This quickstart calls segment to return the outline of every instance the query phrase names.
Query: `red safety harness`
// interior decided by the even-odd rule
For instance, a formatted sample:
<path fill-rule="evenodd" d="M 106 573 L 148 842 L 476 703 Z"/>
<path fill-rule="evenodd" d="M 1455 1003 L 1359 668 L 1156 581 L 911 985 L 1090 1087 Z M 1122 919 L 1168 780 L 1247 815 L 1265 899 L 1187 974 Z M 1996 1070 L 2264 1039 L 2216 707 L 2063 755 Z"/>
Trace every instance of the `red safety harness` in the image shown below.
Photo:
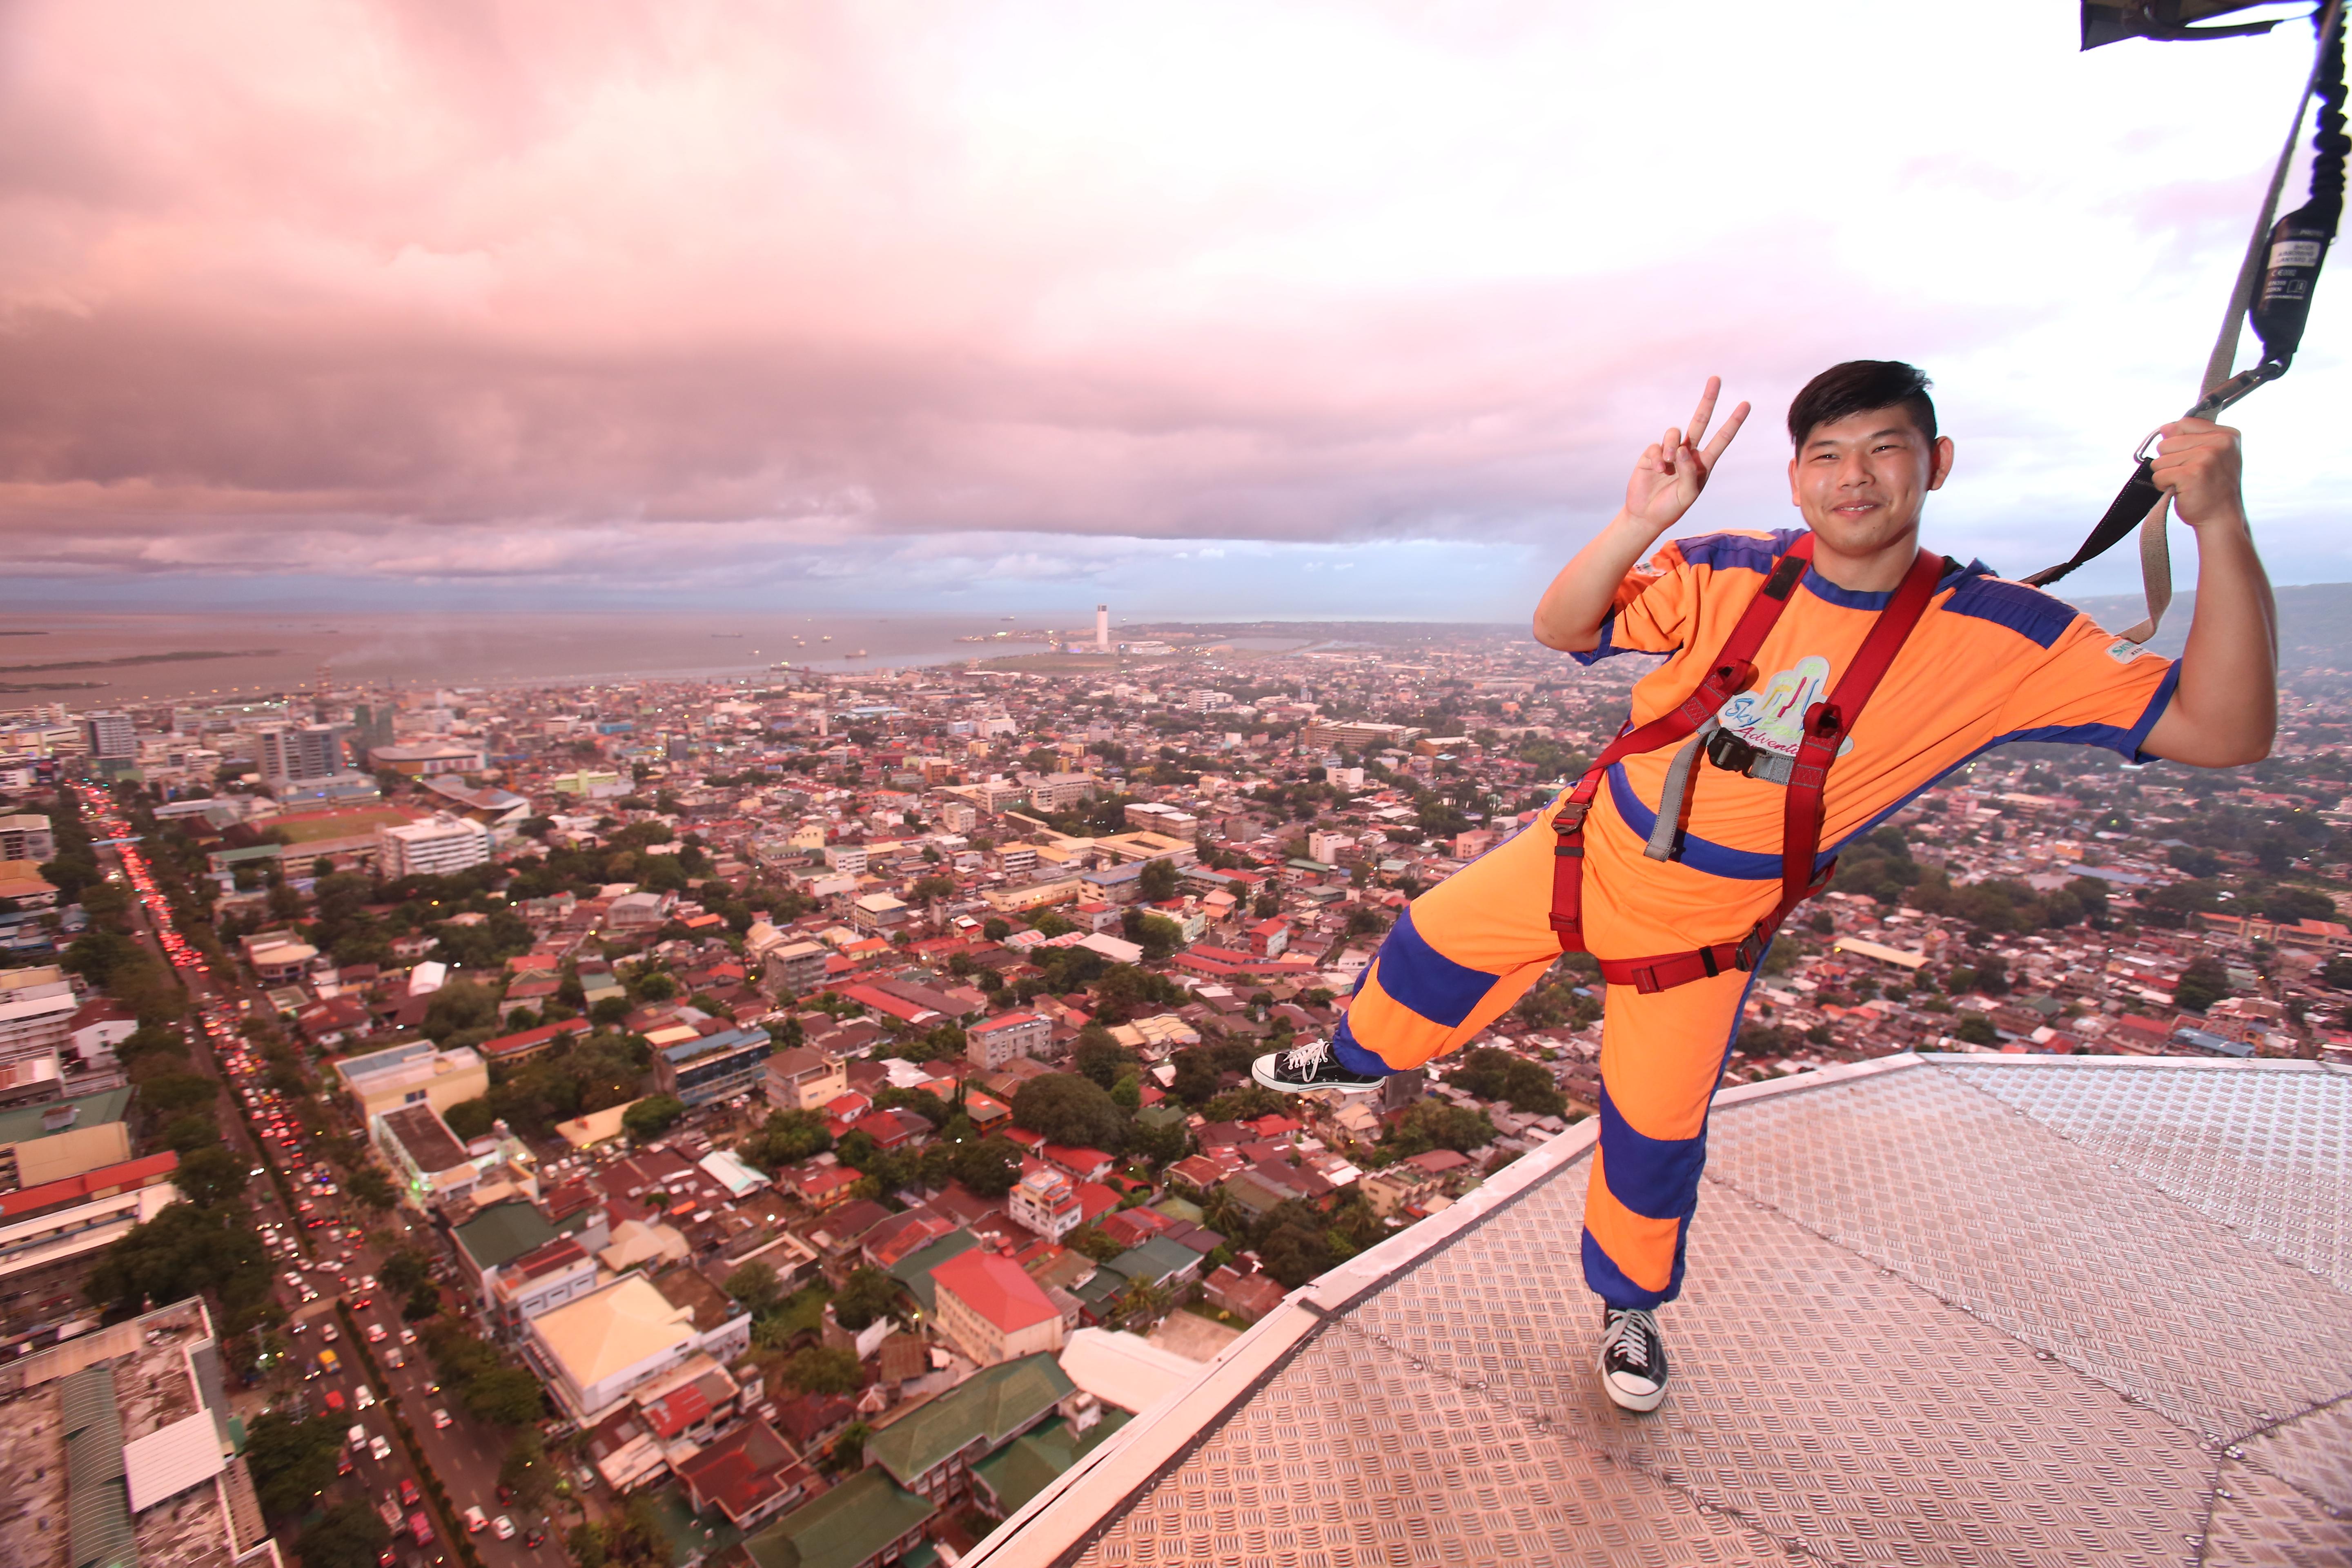
<path fill-rule="evenodd" d="M 1870 697 L 1926 610 L 1944 570 L 1943 558 L 1923 550 L 1877 618 L 1829 698 L 1810 707 L 1786 793 L 1780 900 L 1743 938 L 1685 952 L 1631 960 L 1600 960 L 1603 980 L 1654 993 L 1732 970 L 1751 971 L 1774 933 L 1797 905 L 1827 884 L 1835 862 L 1813 874 L 1822 824 L 1822 793 L 1828 769 Z M 1560 806 L 1551 826 L 1558 836 L 1550 921 L 1564 951 L 1587 951 L 1582 926 L 1581 877 L 1585 817 L 1609 769 L 1622 758 L 1674 743 L 1694 734 L 1755 679 L 1754 657 L 1785 608 L 1812 554 L 1814 535 L 1801 534 L 1776 562 L 1695 692 L 1675 710 L 1621 735 L 1607 747 Z"/>

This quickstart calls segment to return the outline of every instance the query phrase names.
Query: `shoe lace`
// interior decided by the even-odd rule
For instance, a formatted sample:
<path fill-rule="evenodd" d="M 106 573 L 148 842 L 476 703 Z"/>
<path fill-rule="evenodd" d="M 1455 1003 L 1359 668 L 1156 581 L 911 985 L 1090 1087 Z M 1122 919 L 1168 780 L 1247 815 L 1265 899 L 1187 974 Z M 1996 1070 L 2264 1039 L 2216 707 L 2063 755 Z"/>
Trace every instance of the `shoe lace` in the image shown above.
<path fill-rule="evenodd" d="M 1613 1315 L 1609 1330 L 1612 1355 L 1638 1369 L 1646 1371 L 1651 1363 L 1650 1349 L 1656 1332 L 1654 1316 L 1647 1310 L 1631 1310 Z"/>
<path fill-rule="evenodd" d="M 1318 1040 L 1294 1048 L 1288 1055 L 1286 1066 L 1291 1071 L 1301 1072 L 1318 1068 L 1330 1058 L 1330 1050 L 1328 1042 Z"/>

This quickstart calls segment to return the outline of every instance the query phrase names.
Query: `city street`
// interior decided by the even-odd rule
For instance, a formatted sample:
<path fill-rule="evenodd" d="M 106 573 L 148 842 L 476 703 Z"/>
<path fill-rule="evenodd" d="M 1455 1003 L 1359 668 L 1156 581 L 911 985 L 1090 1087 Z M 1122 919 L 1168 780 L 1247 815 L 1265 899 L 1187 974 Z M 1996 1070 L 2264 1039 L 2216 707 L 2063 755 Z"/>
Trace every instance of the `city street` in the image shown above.
<path fill-rule="evenodd" d="M 404 1206 L 380 1216 L 368 1215 L 327 1180 L 335 1173 L 317 1161 L 298 1119 L 267 1081 L 268 1067 L 242 1033 L 246 1017 L 269 1015 L 261 992 L 221 981 L 174 929 L 169 905 L 135 846 L 119 843 L 99 852 L 117 862 L 134 892 L 134 931 L 175 969 L 190 993 L 192 1034 L 205 1048 L 192 1052 L 191 1069 L 221 1080 L 233 1104 L 220 1120 L 225 1143 L 254 1159 L 247 1196 L 255 1224 L 270 1244 L 273 1291 L 289 1314 L 284 1342 L 302 1380 L 290 1391 L 307 1415 L 325 1414 L 330 1391 L 343 1402 L 336 1419 L 387 1439 L 390 1453 L 380 1461 L 365 1447 L 348 1449 L 352 1472 L 337 1482 L 373 1505 L 398 1499 L 401 1481 L 425 1488 L 388 1415 L 395 1408 L 405 1418 L 458 1514 L 478 1506 L 487 1520 L 505 1515 L 516 1529 L 512 1541 L 499 1541 L 490 1528 L 475 1534 L 472 1544 L 491 1568 L 559 1564 L 567 1560 L 543 1510 L 505 1508 L 495 1494 L 508 1439 L 455 1407 L 447 1429 L 436 1429 L 433 1413 L 449 1403 L 430 1391 L 435 1374 L 420 1343 L 403 1343 L 397 1300 L 361 1289 L 355 1282 L 374 1276 L 393 1244 L 402 1239 L 440 1262 L 443 1252 L 420 1215 Z M 404 1505 L 389 1563 L 418 1565 L 454 1561 L 427 1504 Z M 358 1408 L 364 1368 L 336 1309 L 348 1304 L 362 1333 L 380 1323 L 385 1339 L 373 1349 L 387 1384 L 375 1385 L 373 1408 Z M 97 839 L 127 838 L 133 829 L 101 791 L 83 785 L 80 797 Z M 248 1421 L 275 1404 L 271 1383 L 292 1375 L 289 1370 L 231 1395 L 232 1405 Z M 432 1524 L 435 1545 L 419 1549 L 404 1521 L 422 1510 Z M 266 1167 L 274 1163 L 298 1195 L 290 1211 Z M 383 1365 L 383 1351 L 400 1345 L 406 1365 Z M 526 1548 L 524 1539 L 534 1528 L 549 1531 L 542 1545 Z M 335 1371 L 320 1370 L 320 1352 L 334 1352 Z M 331 1102 L 320 1105 L 331 1130 L 337 1119 Z M 363 1141 L 365 1129 L 343 1129 Z"/>

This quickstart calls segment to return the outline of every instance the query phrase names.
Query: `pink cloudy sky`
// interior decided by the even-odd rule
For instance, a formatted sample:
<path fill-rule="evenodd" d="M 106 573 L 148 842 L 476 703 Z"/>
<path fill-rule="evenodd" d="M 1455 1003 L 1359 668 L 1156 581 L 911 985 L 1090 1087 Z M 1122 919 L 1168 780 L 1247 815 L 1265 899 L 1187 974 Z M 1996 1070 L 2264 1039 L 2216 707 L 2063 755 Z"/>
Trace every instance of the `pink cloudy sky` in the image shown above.
<path fill-rule="evenodd" d="M 451 595 L 548 605 L 616 600 L 1013 609 L 1113 596 L 1139 614 L 1519 616 L 1540 575 L 1613 510 L 1630 456 L 1716 371 L 1762 410 L 1693 525 L 1782 523 L 1780 410 L 1812 370 L 1854 354 L 1913 358 L 1933 373 L 1962 468 L 1929 520 L 1939 546 L 2022 573 L 2099 511 L 2142 432 L 2188 401 L 2308 48 L 2300 22 L 2261 42 L 2074 51 L 2074 5 L 1729 5 L 889 3 L 20 0 L 0 12 L 0 504 L 18 609 L 53 597 L 201 606 L 299 582 L 329 603 L 407 605 Z M 2303 363 L 2244 409 L 2258 524 L 2284 580 L 2352 579 L 2338 500 L 2352 476 L 2352 279 L 2324 288 Z"/>

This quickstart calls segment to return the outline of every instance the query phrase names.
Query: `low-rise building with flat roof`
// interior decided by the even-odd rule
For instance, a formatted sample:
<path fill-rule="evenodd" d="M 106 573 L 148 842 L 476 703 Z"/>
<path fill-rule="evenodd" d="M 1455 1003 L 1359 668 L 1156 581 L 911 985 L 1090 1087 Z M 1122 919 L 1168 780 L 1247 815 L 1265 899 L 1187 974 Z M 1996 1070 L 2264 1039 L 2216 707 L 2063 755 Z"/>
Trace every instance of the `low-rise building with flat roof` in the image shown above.
<path fill-rule="evenodd" d="M 180 1197 L 171 1180 L 179 1164 L 176 1153 L 166 1152 L 0 1195 L 0 1333 L 16 1334 L 86 1310 L 81 1287 L 102 1252 Z"/>
<path fill-rule="evenodd" d="M 818 1110 L 848 1091 L 845 1064 L 806 1047 L 794 1047 L 774 1053 L 764 1066 L 764 1086 L 767 1101 L 777 1110 Z"/>
<path fill-rule="evenodd" d="M 766 1030 L 754 1027 L 722 1031 L 662 1047 L 656 1053 L 655 1072 L 658 1088 L 692 1106 L 707 1105 L 758 1087 L 774 1046 Z"/>
<path fill-rule="evenodd" d="M 468 1047 L 445 1051 L 429 1040 L 415 1040 L 358 1056 L 337 1058 L 331 1065 L 345 1088 L 359 1100 L 369 1121 L 404 1106 L 424 1104 L 443 1114 L 458 1102 L 485 1096 L 488 1088 L 488 1068 L 480 1055 Z"/>
<path fill-rule="evenodd" d="M 436 1201 L 466 1196 L 479 1177 L 466 1149 L 429 1103 L 402 1105 L 371 1120 L 376 1144 L 385 1157 L 405 1196 L 420 1206 Z"/>

